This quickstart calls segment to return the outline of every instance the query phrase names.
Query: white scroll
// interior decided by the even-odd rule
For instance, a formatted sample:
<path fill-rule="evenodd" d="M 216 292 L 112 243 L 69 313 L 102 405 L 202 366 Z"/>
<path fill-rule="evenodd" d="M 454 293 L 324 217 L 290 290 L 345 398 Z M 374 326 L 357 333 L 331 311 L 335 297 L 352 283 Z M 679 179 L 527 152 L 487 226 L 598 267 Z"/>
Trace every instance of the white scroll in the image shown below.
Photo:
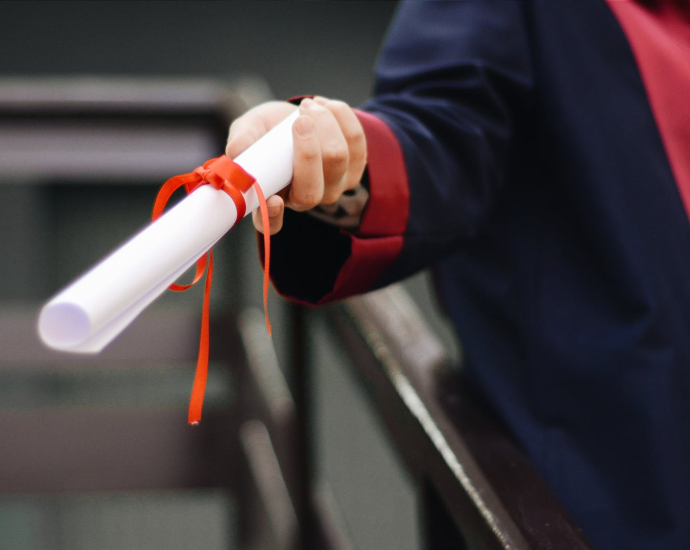
<path fill-rule="evenodd" d="M 237 209 L 228 194 L 209 185 L 202 185 L 156 221 L 147 227 L 50 300 L 43 308 L 39 316 L 38 331 L 43 342 L 51 348 L 63 351 L 86 353 L 98 353 L 115 338 L 153 301 L 217 242 L 237 221 Z M 292 124 L 300 114 L 296 111 L 236 158 L 233 160 L 255 178 L 267 198 L 291 183 L 293 162 Z M 252 187 L 245 195 L 247 216 L 259 207 L 257 193 Z"/>

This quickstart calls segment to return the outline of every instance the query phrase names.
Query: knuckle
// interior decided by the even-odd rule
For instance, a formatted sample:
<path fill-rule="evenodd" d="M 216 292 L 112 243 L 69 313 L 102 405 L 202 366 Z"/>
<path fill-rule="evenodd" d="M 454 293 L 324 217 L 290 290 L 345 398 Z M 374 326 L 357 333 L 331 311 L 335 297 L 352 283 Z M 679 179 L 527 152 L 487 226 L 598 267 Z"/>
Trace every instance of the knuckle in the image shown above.
<path fill-rule="evenodd" d="M 340 144 L 336 144 L 334 145 L 330 145 L 323 148 L 322 153 L 324 164 L 335 165 L 333 166 L 347 165 L 349 158 L 348 148 Z"/>
<path fill-rule="evenodd" d="M 364 148 L 365 143 L 365 139 L 363 131 L 360 126 L 356 126 L 352 127 L 349 127 L 343 130 L 344 135 L 351 148 L 355 148 L 359 149 Z"/>
<path fill-rule="evenodd" d="M 357 116 L 353 111 L 352 113 L 352 123 L 348 127 L 348 135 L 352 140 L 362 144 L 366 144 L 366 139 L 364 129 L 361 122 Z"/>
<path fill-rule="evenodd" d="M 311 190 L 309 191 L 303 191 L 294 197 L 294 202 L 297 207 L 304 210 L 308 210 L 314 208 L 321 202 L 322 198 L 322 194 Z"/>
<path fill-rule="evenodd" d="M 298 181 L 294 182 L 290 189 L 289 196 L 289 205 L 291 209 L 301 211 L 313 208 L 321 202 L 324 191 L 323 183 L 310 179 L 301 179 Z"/>
<path fill-rule="evenodd" d="M 319 150 L 315 147 L 305 147 L 301 148 L 298 154 L 299 159 L 306 162 L 310 162 L 317 161 L 319 157 Z"/>

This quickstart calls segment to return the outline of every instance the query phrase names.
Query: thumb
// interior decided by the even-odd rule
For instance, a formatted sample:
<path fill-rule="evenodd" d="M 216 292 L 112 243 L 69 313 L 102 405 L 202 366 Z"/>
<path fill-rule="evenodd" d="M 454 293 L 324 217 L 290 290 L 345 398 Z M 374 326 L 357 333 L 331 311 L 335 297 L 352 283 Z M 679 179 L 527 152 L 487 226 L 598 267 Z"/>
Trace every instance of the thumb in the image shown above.
<path fill-rule="evenodd" d="M 270 233 L 272 235 L 280 231 L 283 225 L 284 209 L 284 201 L 280 196 L 275 195 L 267 198 L 267 205 L 270 229 L 269 227 Z M 252 214 L 252 220 L 256 230 L 262 233 L 264 232 L 263 224 L 259 210 L 255 210 Z"/>

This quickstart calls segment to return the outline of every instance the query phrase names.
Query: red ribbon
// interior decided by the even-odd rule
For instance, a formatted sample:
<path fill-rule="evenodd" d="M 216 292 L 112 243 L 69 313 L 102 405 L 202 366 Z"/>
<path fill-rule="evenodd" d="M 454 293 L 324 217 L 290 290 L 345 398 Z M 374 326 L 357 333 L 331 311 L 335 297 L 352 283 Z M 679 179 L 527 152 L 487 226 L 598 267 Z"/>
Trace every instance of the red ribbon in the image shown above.
<path fill-rule="evenodd" d="M 200 186 L 208 184 L 227 193 L 233 201 L 237 209 L 237 221 L 243 218 L 246 212 L 246 203 L 244 195 L 253 185 L 257 193 L 264 230 L 265 260 L 263 294 L 266 323 L 269 336 L 271 336 L 271 326 L 269 321 L 267 305 L 269 280 L 270 250 L 270 241 L 268 213 L 265 196 L 254 178 L 228 156 L 224 155 L 207 162 L 190 173 L 176 176 L 164 183 L 158 193 L 153 207 L 152 222 L 159 218 L 172 195 L 183 185 L 188 195 Z M 197 260 L 195 276 L 192 282 L 186 285 L 171 284 L 169 288 L 174 291 L 184 291 L 195 285 L 202 277 L 208 264 L 203 303 L 200 342 L 197 366 L 189 405 L 188 424 L 196 424 L 200 421 L 207 380 L 209 352 L 209 308 L 210 294 L 213 272 L 213 259 L 212 250 L 208 253 Z"/>

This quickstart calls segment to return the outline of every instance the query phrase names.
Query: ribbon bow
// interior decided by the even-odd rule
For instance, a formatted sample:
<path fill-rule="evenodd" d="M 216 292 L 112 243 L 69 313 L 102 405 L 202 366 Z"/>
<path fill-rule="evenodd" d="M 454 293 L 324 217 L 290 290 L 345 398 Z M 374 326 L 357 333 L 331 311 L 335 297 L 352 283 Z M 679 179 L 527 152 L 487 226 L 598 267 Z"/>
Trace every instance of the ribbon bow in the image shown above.
<path fill-rule="evenodd" d="M 187 195 L 202 185 L 208 184 L 228 194 L 236 205 L 238 222 L 246 213 L 246 202 L 243 195 L 253 187 L 257 193 L 264 231 L 265 265 L 264 270 L 263 293 L 266 323 L 269 337 L 272 333 L 268 313 L 267 302 L 268 298 L 270 253 L 270 241 L 268 213 L 266 202 L 262 189 L 251 175 L 227 156 L 223 155 L 217 158 L 211 159 L 190 173 L 176 176 L 165 182 L 159 191 L 154 204 L 152 222 L 159 218 L 172 195 L 184 185 Z M 180 292 L 187 290 L 193 286 L 202 278 L 208 267 L 204 293 L 199 353 L 188 413 L 188 424 L 196 424 L 200 421 L 207 380 L 209 351 L 209 302 L 213 271 L 213 259 L 212 250 L 197 260 L 195 276 L 192 282 L 186 285 L 171 284 L 169 289 Z"/>

